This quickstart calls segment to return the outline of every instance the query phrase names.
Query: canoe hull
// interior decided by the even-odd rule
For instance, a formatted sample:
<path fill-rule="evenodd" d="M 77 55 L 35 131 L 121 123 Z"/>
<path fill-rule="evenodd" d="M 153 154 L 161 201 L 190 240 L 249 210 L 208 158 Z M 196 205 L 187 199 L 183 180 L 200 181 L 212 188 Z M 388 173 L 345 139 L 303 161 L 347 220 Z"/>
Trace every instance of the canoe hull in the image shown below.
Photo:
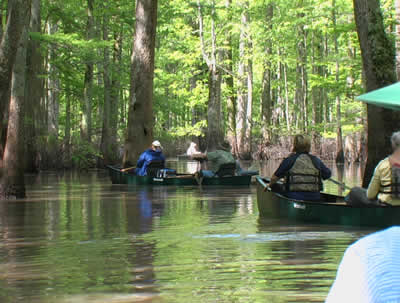
<path fill-rule="evenodd" d="M 271 218 L 283 218 L 303 223 L 359 226 L 384 227 L 400 224 L 400 207 L 353 207 L 342 204 L 343 198 L 331 195 L 324 195 L 325 201 L 317 202 L 309 202 L 292 200 L 278 194 L 268 191 L 263 191 L 266 185 L 261 178 L 257 177 L 257 203 L 260 217 Z"/>
<path fill-rule="evenodd" d="M 124 172 L 122 172 L 117 168 L 108 165 L 109 174 L 113 184 L 143 185 L 168 185 L 191 186 L 197 186 L 198 184 L 196 180 L 193 176 L 189 175 L 184 175 L 176 177 L 160 178 L 155 178 L 147 176 L 138 176 Z M 220 186 L 249 186 L 251 181 L 251 176 L 232 176 L 234 177 L 212 178 L 203 178 L 202 185 L 205 186 L 213 186 L 211 185 Z"/>

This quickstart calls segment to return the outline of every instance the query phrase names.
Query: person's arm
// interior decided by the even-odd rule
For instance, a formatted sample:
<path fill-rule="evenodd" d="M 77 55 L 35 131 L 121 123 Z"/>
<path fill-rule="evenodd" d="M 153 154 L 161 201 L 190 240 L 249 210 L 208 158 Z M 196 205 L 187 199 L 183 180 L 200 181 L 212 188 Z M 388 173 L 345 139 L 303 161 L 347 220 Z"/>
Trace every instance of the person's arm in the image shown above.
<path fill-rule="evenodd" d="M 194 160 L 200 161 L 207 160 L 207 155 L 204 153 L 195 153 L 197 154 L 192 154 L 190 158 Z"/>
<path fill-rule="evenodd" d="M 323 180 L 325 180 L 330 178 L 332 174 L 330 169 L 327 167 L 326 166 L 322 161 L 320 161 L 321 163 L 320 170 L 321 172 L 321 176 Z"/>
<path fill-rule="evenodd" d="M 377 199 L 376 198 L 380 190 L 380 185 L 381 183 L 380 178 L 381 180 L 381 175 L 379 167 L 379 164 L 375 169 L 374 173 L 371 180 L 367 190 L 367 198 L 371 200 Z"/>
<path fill-rule="evenodd" d="M 279 179 L 283 178 L 290 169 L 292 165 L 292 164 L 289 158 L 287 158 L 283 160 L 278 168 L 272 176 L 269 185 L 270 187 L 279 181 Z"/>
<path fill-rule="evenodd" d="M 137 162 L 137 167 L 140 168 L 142 167 L 145 161 L 145 157 L 146 153 L 142 153 Z"/>

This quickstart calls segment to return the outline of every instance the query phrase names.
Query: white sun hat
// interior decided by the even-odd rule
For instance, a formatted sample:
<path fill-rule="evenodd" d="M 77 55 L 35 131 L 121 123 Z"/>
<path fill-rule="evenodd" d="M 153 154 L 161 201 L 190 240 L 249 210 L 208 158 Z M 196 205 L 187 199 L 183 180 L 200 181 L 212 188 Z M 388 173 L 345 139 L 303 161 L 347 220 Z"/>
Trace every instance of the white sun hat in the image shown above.
<path fill-rule="evenodd" d="M 162 147 L 161 143 L 157 140 L 156 140 L 152 142 L 152 146 L 157 147 L 163 148 Z"/>

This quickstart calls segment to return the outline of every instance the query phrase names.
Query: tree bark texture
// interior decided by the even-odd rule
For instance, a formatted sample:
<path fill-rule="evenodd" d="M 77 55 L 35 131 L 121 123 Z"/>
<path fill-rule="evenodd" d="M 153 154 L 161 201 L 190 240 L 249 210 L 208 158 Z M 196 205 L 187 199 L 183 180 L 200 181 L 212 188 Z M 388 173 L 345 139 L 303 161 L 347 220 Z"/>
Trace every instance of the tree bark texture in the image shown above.
<path fill-rule="evenodd" d="M 367 92 L 386 86 L 396 81 L 395 66 L 395 50 L 391 42 L 388 38 L 385 32 L 379 0 L 354 0 L 354 8 L 356 25 L 361 49 L 363 68 L 365 76 L 365 84 Z M 368 119 L 368 156 L 363 181 L 363 186 L 367 187 L 372 176 L 374 169 L 378 162 L 388 155 L 391 151 L 390 137 L 392 133 L 400 128 L 400 118 L 399 113 L 371 105 L 367 105 Z"/>
<path fill-rule="evenodd" d="M 60 86 L 59 73 L 56 66 L 52 64 L 52 60 L 55 60 L 57 56 L 57 52 L 54 46 L 50 46 L 49 54 L 48 73 L 48 77 L 47 84 L 48 88 L 47 101 L 48 114 L 47 115 L 47 134 L 51 137 L 55 139 L 58 137 L 58 133 L 59 125 L 58 127 L 59 109 L 59 104 Z M 48 32 L 50 36 L 58 32 L 58 25 L 55 23 L 48 23 Z"/>
<path fill-rule="evenodd" d="M 25 99 L 25 138 L 26 142 L 25 159 L 25 172 L 34 173 L 38 172 L 38 166 L 37 159 L 38 155 L 37 142 L 37 129 L 43 129 L 42 125 L 36 125 L 39 123 L 44 123 L 37 118 L 40 116 L 41 101 L 43 97 L 43 85 L 44 81 L 41 77 L 43 72 L 43 57 L 40 51 L 40 43 L 29 37 L 27 52 L 27 66 L 26 95 L 30 97 Z M 30 23 L 30 31 L 36 33 L 41 33 L 41 0 L 32 0 Z"/>
<path fill-rule="evenodd" d="M 154 124 L 153 109 L 153 91 L 154 69 L 155 42 L 157 19 L 157 0 L 137 0 L 136 9 L 136 17 L 131 70 L 131 76 L 130 99 L 128 119 L 128 127 L 123 162 L 125 166 L 134 164 L 139 156 L 151 143 L 153 139 L 153 128 Z"/>
<path fill-rule="evenodd" d="M 10 98 L 10 89 L 12 69 L 14 64 L 20 37 L 24 26 L 23 21 L 25 16 L 29 14 L 29 11 L 25 9 L 27 0 L 8 0 L 8 8 L 7 21 L 3 35 L 0 44 L 0 157 L 3 157 L 4 150 L 7 134 L 8 114 Z"/>
<path fill-rule="evenodd" d="M 9 106 L 9 114 L 7 136 L 3 159 L 3 163 L 0 180 L 0 197 L 8 199 L 13 198 L 25 198 L 24 171 L 24 113 L 23 109 L 25 97 L 26 69 L 26 60 L 28 36 L 29 12 L 21 16 L 21 22 L 24 28 L 20 37 L 16 59 L 12 72 L 11 95 Z M 18 8 L 24 11 L 28 8 L 28 1 L 24 1 L 23 6 Z"/>

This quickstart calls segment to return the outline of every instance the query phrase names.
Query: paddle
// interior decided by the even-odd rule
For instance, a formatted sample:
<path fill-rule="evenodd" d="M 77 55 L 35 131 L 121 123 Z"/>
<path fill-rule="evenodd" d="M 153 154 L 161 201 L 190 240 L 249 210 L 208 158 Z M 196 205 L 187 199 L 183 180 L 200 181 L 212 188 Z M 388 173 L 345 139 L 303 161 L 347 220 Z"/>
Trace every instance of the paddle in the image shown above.
<path fill-rule="evenodd" d="M 346 189 L 351 190 L 351 187 L 350 187 L 343 183 L 331 178 L 328 179 L 328 180 L 334 183 L 339 186 L 341 186 L 341 187 Z"/>
<path fill-rule="evenodd" d="M 122 172 L 125 172 L 136 168 L 136 166 L 132 167 L 130 167 L 123 169 L 119 170 Z"/>

